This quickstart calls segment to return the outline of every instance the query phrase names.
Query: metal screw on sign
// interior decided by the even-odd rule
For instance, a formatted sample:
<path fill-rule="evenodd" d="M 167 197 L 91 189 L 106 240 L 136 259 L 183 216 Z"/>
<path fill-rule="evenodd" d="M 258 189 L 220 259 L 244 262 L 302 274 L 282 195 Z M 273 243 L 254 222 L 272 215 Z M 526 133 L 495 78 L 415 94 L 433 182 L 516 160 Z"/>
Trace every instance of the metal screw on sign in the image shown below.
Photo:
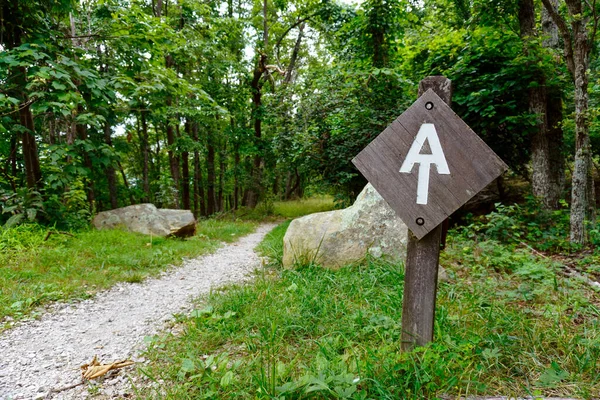
<path fill-rule="evenodd" d="M 434 107 L 434 106 L 432 102 L 428 102 L 425 104 L 425 108 L 428 110 L 432 110 Z"/>

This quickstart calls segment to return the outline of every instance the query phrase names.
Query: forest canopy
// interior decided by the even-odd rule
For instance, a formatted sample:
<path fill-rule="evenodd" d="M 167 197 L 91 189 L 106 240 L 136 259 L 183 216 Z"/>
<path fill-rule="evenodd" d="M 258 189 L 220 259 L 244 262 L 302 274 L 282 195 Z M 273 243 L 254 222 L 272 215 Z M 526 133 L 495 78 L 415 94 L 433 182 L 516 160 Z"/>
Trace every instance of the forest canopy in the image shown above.
<path fill-rule="evenodd" d="M 454 82 L 453 109 L 511 166 L 510 174 L 527 180 L 544 208 L 555 209 L 566 201 L 571 205 L 571 241 L 584 244 L 595 215 L 600 148 L 598 55 L 598 5 L 580 0 L 421 0 L 366 0 L 357 5 L 330 0 L 2 0 L 0 11 L 0 191 L 1 223 L 11 225 L 29 220 L 74 229 L 86 226 L 95 212 L 148 201 L 162 207 L 190 209 L 200 217 L 317 192 L 331 193 L 344 205 L 354 198 L 366 182 L 349 161 L 415 100 L 418 82 L 428 75 L 445 75 Z"/>

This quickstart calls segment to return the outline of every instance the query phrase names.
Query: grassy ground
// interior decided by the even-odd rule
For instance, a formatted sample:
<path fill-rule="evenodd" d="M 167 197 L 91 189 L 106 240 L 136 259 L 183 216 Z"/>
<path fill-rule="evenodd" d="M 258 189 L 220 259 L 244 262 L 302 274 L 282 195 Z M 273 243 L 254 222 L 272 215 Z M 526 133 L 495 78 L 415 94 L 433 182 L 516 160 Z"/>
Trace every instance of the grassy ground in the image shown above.
<path fill-rule="evenodd" d="M 272 255 L 274 264 L 260 273 L 254 285 L 234 286 L 208 297 L 189 318 L 181 318 L 181 334 L 150 338 L 148 356 L 152 363 L 142 371 L 151 381 L 162 382 L 160 387 L 140 390 L 140 398 L 180 399 L 203 398 L 242 398 L 299 399 L 342 398 L 361 399 L 438 398 L 473 395 L 598 397 L 600 390 L 600 295 L 586 284 L 566 277 L 560 260 L 522 245 L 521 239 L 504 242 L 494 239 L 494 231 L 501 237 L 502 222 L 510 213 L 504 212 L 497 220 L 452 233 L 442 260 L 450 279 L 439 286 L 434 343 L 409 353 L 400 352 L 403 265 L 366 260 L 363 264 L 332 271 L 308 265 L 291 270 L 280 270 L 281 239 L 287 226 L 281 226 L 261 244 L 261 249 Z M 600 269 L 600 252 L 592 249 L 580 261 L 587 270 Z"/>
<path fill-rule="evenodd" d="M 307 199 L 303 199 L 291 201 L 282 201 L 274 203 L 274 214 L 284 218 L 294 218 L 308 214 L 333 210 L 335 206 L 332 196 L 319 196 L 317 197 L 312 197 Z"/>
<path fill-rule="evenodd" d="M 303 199 L 284 201 L 262 202 L 253 210 L 245 208 L 218 216 L 218 218 L 225 219 L 234 219 L 241 218 L 245 220 L 266 221 L 266 220 L 275 221 L 283 219 L 296 218 L 301 216 L 318 212 L 329 211 L 335 208 L 333 197 L 324 195 Z"/>
<path fill-rule="evenodd" d="M 0 229 L 0 316 L 1 322 L 30 315 L 39 306 L 52 301 L 87 298 L 99 290 L 107 288 L 118 282 L 139 282 L 148 276 L 157 274 L 172 265 L 180 264 L 183 258 L 190 258 L 214 250 L 222 240 L 230 242 L 254 229 L 255 223 L 206 220 L 199 223 L 197 236 L 185 240 L 155 237 L 121 231 L 103 231 L 89 230 L 68 235 L 57 233 L 44 240 L 48 231 L 40 226 L 26 225 L 11 229 Z"/>

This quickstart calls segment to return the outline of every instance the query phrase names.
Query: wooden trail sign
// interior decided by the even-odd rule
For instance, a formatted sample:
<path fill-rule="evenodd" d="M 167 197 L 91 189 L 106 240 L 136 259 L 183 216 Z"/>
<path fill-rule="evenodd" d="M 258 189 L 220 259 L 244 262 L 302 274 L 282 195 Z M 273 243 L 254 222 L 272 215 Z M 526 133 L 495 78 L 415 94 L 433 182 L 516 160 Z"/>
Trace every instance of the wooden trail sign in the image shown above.
<path fill-rule="evenodd" d="M 451 109 L 433 90 L 429 89 L 411 106 L 352 160 L 355 165 L 416 236 L 420 239 L 436 227 L 455 211 L 505 171 L 507 166 Z"/>
<path fill-rule="evenodd" d="M 452 94 L 451 81 L 443 76 L 432 76 L 419 83 L 419 99 L 411 106 L 352 160 L 355 165 L 410 229 L 405 268 L 405 277 L 402 322 L 402 348 L 409 351 L 416 345 L 423 345 L 433 340 L 433 331 L 442 222 L 506 170 L 507 166 L 450 108 Z"/>

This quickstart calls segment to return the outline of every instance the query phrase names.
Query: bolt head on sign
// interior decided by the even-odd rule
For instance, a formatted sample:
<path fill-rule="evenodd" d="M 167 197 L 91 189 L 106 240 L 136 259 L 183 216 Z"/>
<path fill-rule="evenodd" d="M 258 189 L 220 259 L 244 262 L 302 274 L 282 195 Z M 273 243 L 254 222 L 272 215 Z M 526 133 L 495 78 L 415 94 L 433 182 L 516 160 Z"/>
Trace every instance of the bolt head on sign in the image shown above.
<path fill-rule="evenodd" d="M 354 158 L 352 162 L 400 217 L 419 240 L 428 233 L 505 171 L 508 167 L 433 90 L 429 89 L 413 104 Z"/>

